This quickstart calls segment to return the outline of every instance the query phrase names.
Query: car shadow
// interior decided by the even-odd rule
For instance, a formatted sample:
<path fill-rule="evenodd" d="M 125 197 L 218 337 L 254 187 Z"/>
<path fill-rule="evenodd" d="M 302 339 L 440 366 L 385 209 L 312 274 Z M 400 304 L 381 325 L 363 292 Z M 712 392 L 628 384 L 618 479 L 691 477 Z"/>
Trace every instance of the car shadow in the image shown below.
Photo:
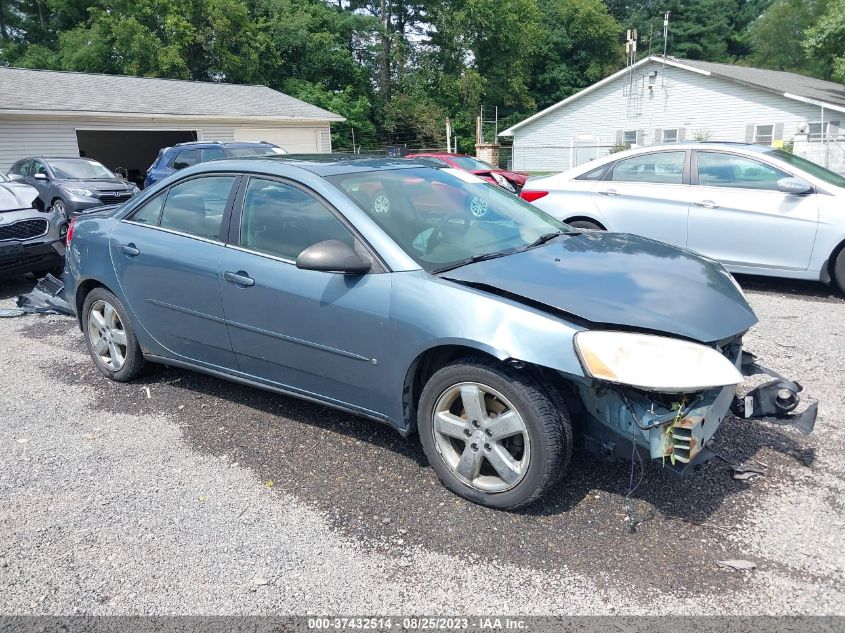
<path fill-rule="evenodd" d="M 739 274 L 734 274 L 736 280 L 745 291 L 750 291 L 776 295 L 788 295 L 830 301 L 845 302 L 845 297 L 834 284 L 825 284 L 819 281 L 802 280 Z"/>
<path fill-rule="evenodd" d="M 595 569 L 603 569 L 602 577 L 639 577 L 649 586 L 681 584 L 691 590 L 710 581 L 687 571 L 738 554 L 721 540 L 723 527 L 740 525 L 754 509 L 760 488 L 796 477 L 794 470 L 812 463 L 816 454 L 790 432 L 765 424 L 746 422 L 729 417 L 716 434 L 715 449 L 731 461 L 740 462 L 755 458 L 768 463 L 767 476 L 749 481 L 736 481 L 727 462 L 712 459 L 688 479 L 680 479 L 649 462 L 636 489 L 626 498 L 631 482 L 631 463 L 609 463 L 576 451 L 561 481 L 545 498 L 517 512 L 502 512 L 475 505 L 447 491 L 436 478 L 416 438 L 403 439 L 398 432 L 382 424 L 324 406 L 180 369 L 162 368 L 130 384 L 113 383 L 103 378 L 87 360 L 52 364 L 46 371 L 57 381 L 94 390 L 94 408 L 135 416 L 163 417 L 178 424 L 185 442 L 194 450 L 251 470 L 259 482 L 281 495 L 290 495 L 321 513 L 332 527 L 364 547 L 399 556 L 409 547 L 499 563 L 547 569 L 567 568 L 595 577 Z M 32 337 L 63 336 L 84 351 L 71 320 L 56 320 L 31 333 Z M 743 582 L 730 576 L 722 586 L 727 591 Z M 633 480 L 636 484 L 641 475 L 636 465 Z"/>
<path fill-rule="evenodd" d="M 0 277 L 0 300 L 13 299 L 19 295 L 24 294 L 32 290 L 37 280 L 30 274 L 8 277 Z"/>

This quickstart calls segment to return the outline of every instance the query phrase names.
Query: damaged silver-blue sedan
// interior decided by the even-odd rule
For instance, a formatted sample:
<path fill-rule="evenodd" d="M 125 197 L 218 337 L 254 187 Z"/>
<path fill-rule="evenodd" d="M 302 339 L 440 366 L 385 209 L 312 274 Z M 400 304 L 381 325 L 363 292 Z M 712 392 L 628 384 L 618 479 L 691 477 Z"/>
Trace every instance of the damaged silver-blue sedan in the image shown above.
<path fill-rule="evenodd" d="M 70 227 L 65 278 L 67 298 L 76 311 L 95 366 L 113 381 L 133 380 L 147 362 L 173 365 L 311 400 L 387 423 L 406 435 L 417 434 L 436 475 L 455 493 L 486 506 L 512 509 L 532 502 L 557 484 L 575 446 L 613 457 L 652 459 L 668 469 L 683 472 L 708 456 L 707 446 L 735 399 L 736 386 L 743 380 L 742 336 L 757 320 L 738 285 L 720 264 L 685 250 L 633 235 L 578 231 L 474 175 L 421 162 L 357 157 L 281 157 L 209 162 L 179 172 L 123 205 L 85 214 Z"/>

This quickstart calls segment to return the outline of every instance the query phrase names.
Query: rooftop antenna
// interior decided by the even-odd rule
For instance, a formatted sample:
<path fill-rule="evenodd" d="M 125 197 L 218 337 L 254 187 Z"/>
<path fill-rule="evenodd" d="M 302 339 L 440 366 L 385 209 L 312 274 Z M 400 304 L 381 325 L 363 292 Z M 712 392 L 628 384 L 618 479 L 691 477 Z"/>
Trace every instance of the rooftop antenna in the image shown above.
<path fill-rule="evenodd" d="M 667 53 L 668 43 L 669 21 L 670 16 L 671 12 L 667 10 L 664 15 L 663 24 L 663 38 L 664 42 L 663 53 L 663 71 L 661 74 L 661 85 L 665 85 L 664 76 L 665 78 L 665 65 Z"/>
<path fill-rule="evenodd" d="M 626 41 L 625 45 L 626 59 L 626 65 L 629 71 L 629 96 L 631 96 L 633 92 L 633 66 L 636 62 L 637 40 L 638 35 L 636 29 L 628 29 L 626 32 Z"/>

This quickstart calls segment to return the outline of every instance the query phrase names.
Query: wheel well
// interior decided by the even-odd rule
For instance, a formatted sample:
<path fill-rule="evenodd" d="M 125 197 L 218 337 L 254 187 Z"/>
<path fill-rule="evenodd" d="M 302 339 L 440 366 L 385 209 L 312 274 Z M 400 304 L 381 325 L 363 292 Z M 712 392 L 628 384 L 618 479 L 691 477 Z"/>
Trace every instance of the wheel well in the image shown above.
<path fill-rule="evenodd" d="M 407 430 L 406 435 L 416 433 L 416 424 L 417 410 L 422 391 L 429 378 L 441 368 L 459 359 L 468 358 L 485 359 L 504 364 L 511 361 L 503 361 L 491 354 L 472 347 L 457 345 L 443 345 L 425 351 L 417 357 L 406 374 L 403 391 L 403 406 Z M 579 412 L 581 408 L 579 399 L 572 383 L 566 380 L 558 373 L 530 363 L 514 360 L 515 365 L 526 372 L 540 384 L 554 400 L 565 403 L 572 415 Z"/>
<path fill-rule="evenodd" d="M 599 226 L 603 230 L 607 230 L 605 226 L 600 222 L 594 218 L 586 216 L 574 216 L 564 220 L 565 223 L 569 223 L 575 221 L 585 221 L 593 223 Z"/>
<path fill-rule="evenodd" d="M 458 345 L 443 345 L 425 351 L 415 359 L 406 375 L 403 390 L 403 408 L 409 434 L 416 431 L 416 418 L 418 405 L 422 391 L 429 378 L 442 367 L 460 358 L 475 357 L 480 357 L 497 360 L 493 355 L 471 347 Z"/>
<path fill-rule="evenodd" d="M 827 267 L 828 277 L 830 281 L 836 283 L 835 272 L 835 266 L 838 255 L 845 249 L 845 240 L 842 240 L 833 250 L 830 256 L 827 261 Z"/>
<path fill-rule="evenodd" d="M 96 288 L 101 287 L 109 291 L 109 288 L 97 280 L 90 279 L 81 282 L 77 288 L 75 296 L 75 307 L 78 320 L 81 328 L 82 318 L 82 308 L 86 297 L 90 292 Z"/>

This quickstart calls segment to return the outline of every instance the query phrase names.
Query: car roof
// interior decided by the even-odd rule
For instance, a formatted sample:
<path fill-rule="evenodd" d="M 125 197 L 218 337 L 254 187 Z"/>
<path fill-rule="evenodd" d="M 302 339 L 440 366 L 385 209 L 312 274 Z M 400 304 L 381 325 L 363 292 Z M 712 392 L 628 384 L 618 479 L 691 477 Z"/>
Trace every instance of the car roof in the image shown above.
<path fill-rule="evenodd" d="M 769 145 L 754 144 L 750 143 L 725 141 L 696 141 L 692 142 L 681 142 L 640 146 L 609 155 L 614 156 L 632 155 L 654 151 L 701 149 L 706 150 L 722 149 L 729 150 L 742 150 L 754 153 L 766 153 L 776 149 Z"/>
<path fill-rule="evenodd" d="M 230 166 L 248 170 L 254 169 L 256 163 L 260 163 L 263 170 L 269 166 L 292 166 L 304 169 L 322 177 L 350 173 L 399 169 L 409 169 L 423 167 L 432 167 L 432 162 L 421 160 L 352 154 L 286 154 L 282 155 L 247 157 L 204 163 L 211 170 L 218 169 L 224 163 Z"/>
<path fill-rule="evenodd" d="M 188 148 L 196 146 L 221 147 L 240 147 L 263 146 L 274 146 L 276 145 L 268 141 L 233 141 L 229 142 L 217 141 L 190 141 L 173 145 L 170 149 L 177 148 Z"/>

